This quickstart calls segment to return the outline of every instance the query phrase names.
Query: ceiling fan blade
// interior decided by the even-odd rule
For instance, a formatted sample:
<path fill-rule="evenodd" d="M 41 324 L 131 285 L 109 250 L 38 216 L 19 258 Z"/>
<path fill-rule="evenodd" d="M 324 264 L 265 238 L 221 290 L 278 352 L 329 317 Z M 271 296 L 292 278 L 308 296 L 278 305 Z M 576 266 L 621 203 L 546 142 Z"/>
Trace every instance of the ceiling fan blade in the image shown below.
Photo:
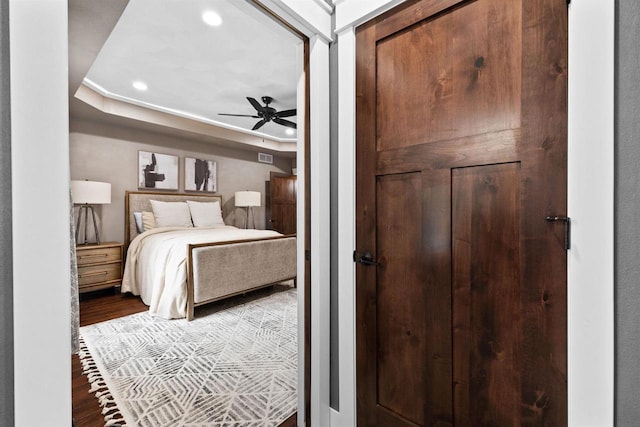
<path fill-rule="evenodd" d="M 265 109 L 258 101 L 251 97 L 247 97 L 247 99 L 257 111 L 261 113 L 265 113 Z"/>
<path fill-rule="evenodd" d="M 295 116 L 297 110 L 295 109 L 291 109 L 289 110 L 284 110 L 276 113 L 275 115 L 278 117 L 288 117 Z"/>
<path fill-rule="evenodd" d="M 263 126 L 263 125 L 267 123 L 267 120 L 263 119 L 259 121 L 253 126 L 252 130 L 256 130 Z"/>
<path fill-rule="evenodd" d="M 274 118 L 273 120 L 274 122 L 284 126 L 296 129 L 297 127 L 296 123 L 292 122 L 291 121 L 278 118 Z"/>
<path fill-rule="evenodd" d="M 259 116 L 253 115 L 234 114 L 221 113 L 218 113 L 218 115 L 228 116 L 243 117 L 260 118 Z"/>

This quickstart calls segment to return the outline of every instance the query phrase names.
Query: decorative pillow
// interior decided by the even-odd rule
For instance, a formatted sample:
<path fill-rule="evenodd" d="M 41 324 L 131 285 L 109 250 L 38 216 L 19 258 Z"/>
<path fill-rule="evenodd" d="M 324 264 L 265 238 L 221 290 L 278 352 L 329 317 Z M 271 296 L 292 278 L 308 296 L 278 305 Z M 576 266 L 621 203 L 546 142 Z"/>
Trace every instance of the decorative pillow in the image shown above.
<path fill-rule="evenodd" d="M 191 215 L 192 220 L 195 227 L 209 227 L 224 226 L 221 209 L 219 201 L 211 202 L 203 202 L 187 201 Z"/>
<path fill-rule="evenodd" d="M 138 233 L 141 233 L 145 231 L 143 226 L 142 213 L 143 212 L 133 212 L 134 219 L 135 221 L 136 229 Z"/>
<path fill-rule="evenodd" d="M 165 202 L 153 200 L 150 200 L 157 227 L 193 227 L 190 214 L 189 207 L 186 202 Z"/>
<path fill-rule="evenodd" d="M 143 231 L 147 231 L 156 227 L 155 218 L 153 212 L 146 211 L 142 211 L 144 212 L 141 212 L 142 223 L 142 227 Z"/>

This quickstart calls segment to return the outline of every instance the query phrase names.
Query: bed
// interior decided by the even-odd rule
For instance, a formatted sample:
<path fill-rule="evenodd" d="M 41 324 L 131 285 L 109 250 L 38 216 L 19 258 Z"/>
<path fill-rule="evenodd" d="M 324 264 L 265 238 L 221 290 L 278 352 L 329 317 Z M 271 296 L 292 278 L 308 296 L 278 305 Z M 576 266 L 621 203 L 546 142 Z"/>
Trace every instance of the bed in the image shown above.
<path fill-rule="evenodd" d="M 173 202 L 210 203 L 218 201 L 222 207 L 222 197 L 196 194 L 163 193 L 155 192 L 125 192 L 125 234 L 126 256 L 125 269 L 121 291 L 139 295 L 149 307 L 152 315 L 167 318 L 182 318 L 193 319 L 195 307 L 225 298 L 288 280 L 296 280 L 296 235 L 283 235 L 271 230 L 245 230 L 223 224 L 203 227 L 156 227 L 140 233 L 134 219 L 134 212 L 153 212 L 152 203 Z"/>

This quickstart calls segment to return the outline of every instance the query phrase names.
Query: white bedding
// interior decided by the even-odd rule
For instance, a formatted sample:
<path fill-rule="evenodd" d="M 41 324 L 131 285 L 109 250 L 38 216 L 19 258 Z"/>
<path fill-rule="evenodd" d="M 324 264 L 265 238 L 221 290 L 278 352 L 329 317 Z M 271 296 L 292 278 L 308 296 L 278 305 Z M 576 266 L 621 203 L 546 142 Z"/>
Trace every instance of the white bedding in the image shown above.
<path fill-rule="evenodd" d="M 188 243 L 197 243 L 218 242 L 278 236 L 282 234 L 269 230 L 241 229 L 231 226 L 222 226 L 213 228 L 179 228 L 175 227 L 155 228 L 138 235 L 131 243 L 128 249 L 121 291 L 140 295 L 144 303 L 149 306 L 149 314 L 167 319 L 186 317 L 187 297 L 186 281 L 187 277 L 186 264 Z"/>

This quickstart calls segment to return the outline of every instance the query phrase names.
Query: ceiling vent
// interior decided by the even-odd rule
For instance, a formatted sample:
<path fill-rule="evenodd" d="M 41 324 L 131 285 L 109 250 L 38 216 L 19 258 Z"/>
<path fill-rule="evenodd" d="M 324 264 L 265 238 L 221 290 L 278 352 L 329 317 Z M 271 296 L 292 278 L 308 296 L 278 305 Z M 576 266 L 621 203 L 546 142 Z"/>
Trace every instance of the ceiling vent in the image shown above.
<path fill-rule="evenodd" d="M 273 155 L 264 153 L 258 153 L 258 161 L 262 163 L 273 164 Z"/>

